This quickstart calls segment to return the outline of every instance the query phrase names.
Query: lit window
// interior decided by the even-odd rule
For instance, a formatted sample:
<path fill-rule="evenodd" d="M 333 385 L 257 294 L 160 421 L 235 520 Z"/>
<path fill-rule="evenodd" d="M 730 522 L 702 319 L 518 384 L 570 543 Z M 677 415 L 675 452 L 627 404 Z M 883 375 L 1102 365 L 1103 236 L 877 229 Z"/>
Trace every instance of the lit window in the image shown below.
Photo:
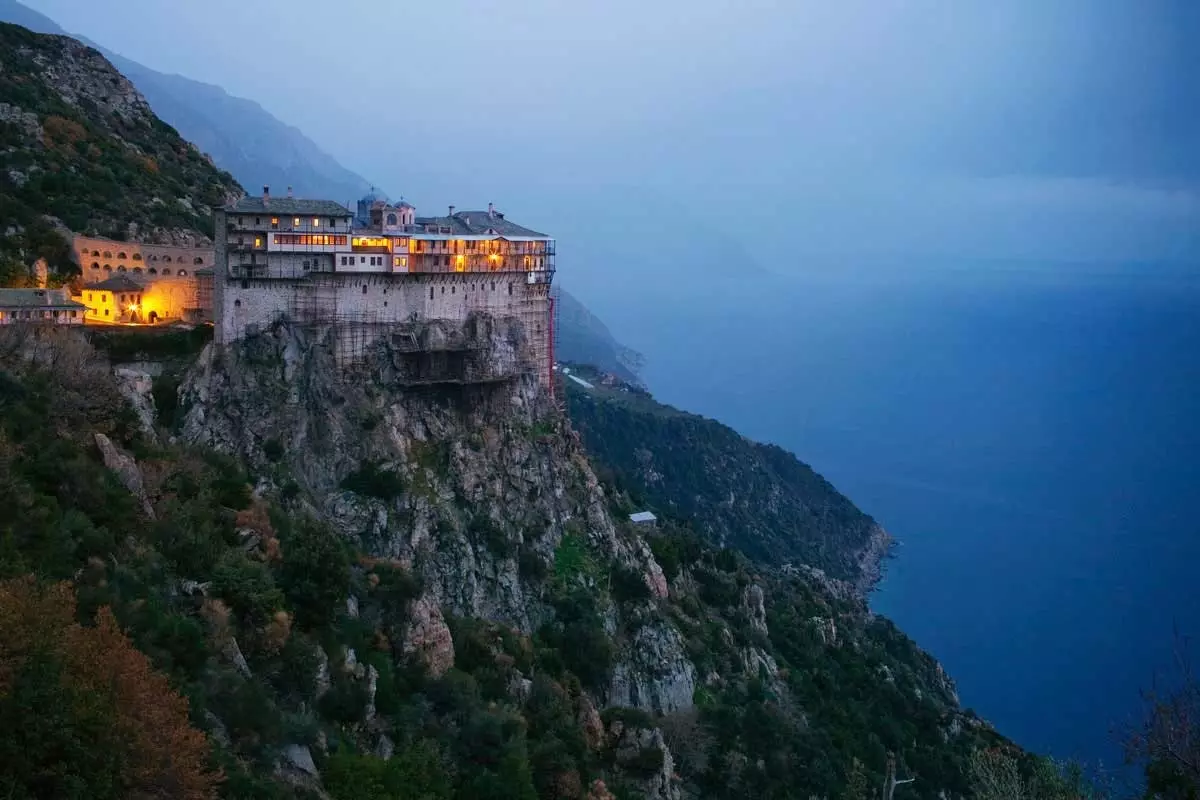
<path fill-rule="evenodd" d="M 261 248 L 263 245 L 263 241 L 261 237 L 256 237 L 253 245 L 257 248 Z"/>
<path fill-rule="evenodd" d="M 271 224 L 272 228 L 277 228 L 279 223 L 279 219 L 276 217 L 272 217 L 271 220 Z"/>
<path fill-rule="evenodd" d="M 312 227 L 316 228 L 320 226 L 320 222 L 319 218 L 312 218 Z"/>
<path fill-rule="evenodd" d="M 293 220 L 293 227 L 299 227 L 301 223 L 300 222 L 300 218 L 296 216 Z"/>

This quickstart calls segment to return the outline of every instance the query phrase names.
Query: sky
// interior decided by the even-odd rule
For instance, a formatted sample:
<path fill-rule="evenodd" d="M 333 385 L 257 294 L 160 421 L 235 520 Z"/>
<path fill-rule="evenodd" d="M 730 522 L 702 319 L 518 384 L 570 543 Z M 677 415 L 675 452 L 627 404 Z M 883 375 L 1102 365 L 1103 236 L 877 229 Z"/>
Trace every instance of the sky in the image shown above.
<path fill-rule="evenodd" d="M 666 228 L 721 238 L 722 257 L 785 273 L 821 259 L 930 256 L 1047 260 L 1190 260 L 1200 247 L 1200 89 L 1196 34 L 1200 33 L 1200 5 L 1188 0 L 851 0 L 835 3 L 800 0 L 576 0 L 440 0 L 436 3 L 276 0 L 165 3 L 158 0 L 25 0 L 66 28 L 152 68 L 219 85 L 295 125 L 348 167 L 424 209 L 481 207 L 491 199 L 524 223 L 597 247 L 628 223 L 650 235 Z"/>

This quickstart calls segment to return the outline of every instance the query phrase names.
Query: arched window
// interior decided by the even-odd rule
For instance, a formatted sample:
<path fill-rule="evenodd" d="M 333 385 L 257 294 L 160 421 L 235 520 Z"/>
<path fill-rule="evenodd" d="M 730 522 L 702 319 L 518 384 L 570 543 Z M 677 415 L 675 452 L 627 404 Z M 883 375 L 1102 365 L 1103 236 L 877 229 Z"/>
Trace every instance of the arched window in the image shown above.
<path fill-rule="evenodd" d="M 118 260 L 119 259 L 126 259 L 127 255 L 124 251 L 120 251 L 117 255 Z"/>
<path fill-rule="evenodd" d="M 168 268 L 164 268 L 161 272 L 162 275 L 167 276 L 171 275 L 172 273 L 170 269 Z"/>
<path fill-rule="evenodd" d="M 388 214 L 386 218 L 387 225 L 393 226 L 397 225 L 397 218 L 395 214 Z"/>
<path fill-rule="evenodd" d="M 147 272 L 152 275 L 156 275 L 158 274 L 158 270 L 154 267 L 150 267 Z"/>
<path fill-rule="evenodd" d="M 181 276 L 185 276 L 189 273 L 184 269 L 180 269 L 177 271 L 177 275 Z"/>
<path fill-rule="evenodd" d="M 95 270 L 99 270 L 100 266 L 98 262 L 93 262 L 91 265 L 91 269 Z"/>
<path fill-rule="evenodd" d="M 241 307 L 241 303 L 240 299 L 235 299 L 235 301 L 234 305 L 239 308 Z"/>
<path fill-rule="evenodd" d="M 119 272 L 126 272 L 126 267 L 123 265 L 118 265 L 117 270 Z"/>
<path fill-rule="evenodd" d="M 158 259 L 159 260 L 157 255 L 151 255 L 150 257 L 150 261 L 153 262 L 158 262 Z"/>
<path fill-rule="evenodd" d="M 139 253 L 134 253 L 132 257 L 133 262 L 134 261 L 142 261 L 143 259 L 141 254 Z"/>
<path fill-rule="evenodd" d="M 143 269 L 140 267 L 133 267 L 132 270 L 133 273 L 137 273 L 139 274 L 143 272 Z"/>
<path fill-rule="evenodd" d="M 103 265 L 103 270 L 106 271 L 110 272 L 113 270 L 112 269 L 111 265 L 107 264 Z"/>
<path fill-rule="evenodd" d="M 193 264 L 200 265 L 204 264 L 203 263 L 203 258 L 198 256 L 193 259 Z"/>
<path fill-rule="evenodd" d="M 94 257 L 99 257 L 101 253 L 97 250 L 93 250 L 90 254 Z"/>
<path fill-rule="evenodd" d="M 113 254 L 109 251 L 105 251 L 102 256 L 107 259 L 111 259 Z"/>
<path fill-rule="evenodd" d="M 164 255 L 162 259 L 164 263 L 170 263 L 172 262 L 172 258 L 168 255 Z"/>

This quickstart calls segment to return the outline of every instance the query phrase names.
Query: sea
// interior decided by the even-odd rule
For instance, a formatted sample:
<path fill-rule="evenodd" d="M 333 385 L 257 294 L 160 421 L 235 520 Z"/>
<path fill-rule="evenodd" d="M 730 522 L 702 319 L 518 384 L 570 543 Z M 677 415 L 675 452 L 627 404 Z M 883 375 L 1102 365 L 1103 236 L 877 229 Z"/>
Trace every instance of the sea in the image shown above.
<path fill-rule="evenodd" d="M 768 290 L 730 285 L 681 300 L 667 288 L 647 288 L 638 302 L 607 303 L 585 296 L 624 341 L 646 354 L 645 382 L 660 400 L 723 421 L 749 437 L 782 445 L 816 468 L 895 536 L 899 544 L 870 603 L 943 663 L 957 683 L 962 702 L 1026 748 L 1102 768 L 1120 765 L 1122 734 L 1140 718 L 1143 691 L 1170 678 L 1177 643 L 1200 634 L 1200 268 L 1194 265 L 950 263 L 899 269 L 840 269 L 753 281 Z"/>

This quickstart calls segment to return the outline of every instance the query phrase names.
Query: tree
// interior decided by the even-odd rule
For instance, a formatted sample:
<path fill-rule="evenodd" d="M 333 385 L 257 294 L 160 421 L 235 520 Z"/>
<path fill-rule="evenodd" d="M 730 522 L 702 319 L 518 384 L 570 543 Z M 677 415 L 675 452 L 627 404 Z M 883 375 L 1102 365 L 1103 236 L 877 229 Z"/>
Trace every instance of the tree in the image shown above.
<path fill-rule="evenodd" d="M 75 594 L 67 582 L 41 587 L 31 576 L 0 582 L 0 794 L 7 797 L 174 798 L 201 800 L 214 797 L 219 776 L 208 768 L 209 748 L 204 734 L 189 725 L 187 701 L 172 690 L 166 677 L 153 669 L 148 659 L 134 648 L 107 607 L 100 610 L 93 628 L 77 623 Z"/>
<path fill-rule="evenodd" d="M 1127 761 L 1143 764 L 1149 793 L 1164 800 L 1197 800 L 1200 796 L 1200 685 L 1192 669 L 1186 640 L 1178 639 L 1176 647 L 1175 660 L 1176 676 L 1171 689 L 1160 689 L 1157 684 L 1142 695 L 1146 706 L 1142 725 L 1126 737 Z"/>
<path fill-rule="evenodd" d="M 863 763 L 857 758 L 853 758 L 851 769 L 847 777 L 846 786 L 841 796 L 842 800 L 871 800 L 872 795 L 869 787 L 867 775 Z"/>
<path fill-rule="evenodd" d="M 284 535 L 281 583 L 289 601 L 296 612 L 298 622 L 303 629 L 311 629 L 327 625 L 335 618 L 339 605 L 343 603 L 349 581 L 349 558 L 345 545 L 334 532 L 306 520 Z"/>
<path fill-rule="evenodd" d="M 896 764 L 894 754 L 889 752 L 887 758 L 887 771 L 883 788 L 883 800 L 893 800 L 895 791 L 898 786 L 915 782 L 915 778 L 910 778 L 898 780 L 896 776 Z"/>

